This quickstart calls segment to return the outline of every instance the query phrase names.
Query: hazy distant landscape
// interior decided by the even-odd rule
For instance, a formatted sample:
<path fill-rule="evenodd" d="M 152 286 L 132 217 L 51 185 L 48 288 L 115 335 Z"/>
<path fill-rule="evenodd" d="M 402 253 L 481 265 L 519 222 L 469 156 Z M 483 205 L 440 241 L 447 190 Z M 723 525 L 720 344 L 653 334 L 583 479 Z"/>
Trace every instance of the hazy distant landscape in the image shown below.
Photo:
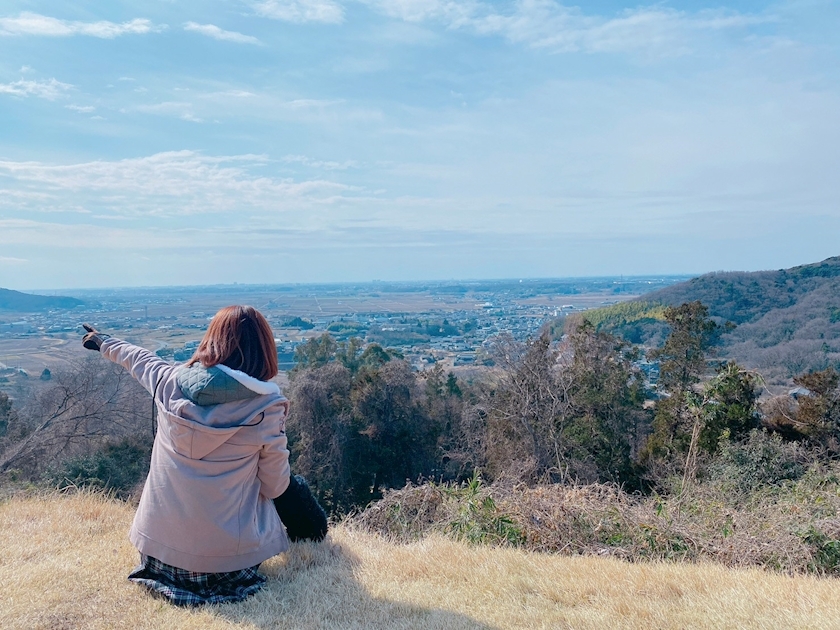
<path fill-rule="evenodd" d="M 79 344 L 80 322 L 87 322 L 168 357 L 184 359 L 185 347 L 200 340 L 210 318 L 219 308 L 234 303 L 252 304 L 265 314 L 274 330 L 284 369 L 291 369 L 294 351 L 299 343 L 326 332 L 341 341 L 353 336 L 399 349 L 418 370 L 440 361 L 449 367 L 473 365 L 488 338 L 506 331 L 523 340 L 536 334 L 543 325 L 565 315 L 633 298 L 687 279 L 680 276 L 495 281 L 378 283 L 315 285 L 175 287 L 70 291 L 66 297 L 42 297 L 44 304 L 33 309 L 33 296 L 24 294 L 13 302 L 9 296 L 0 306 L 0 362 L 6 369 L 6 382 L 0 381 L 0 389 L 8 389 L 22 374 L 13 371 L 19 367 L 35 378 L 46 368 L 54 369 L 83 354 Z"/>
<path fill-rule="evenodd" d="M 37 376 L 46 368 L 53 369 L 82 353 L 75 343 L 83 320 L 176 360 L 184 360 L 201 337 L 213 312 L 230 303 L 251 303 L 265 313 L 275 332 L 283 369 L 290 370 L 297 345 L 326 332 L 339 341 L 355 337 L 399 350 L 415 369 L 421 370 L 438 363 L 463 370 L 483 363 L 488 340 L 505 331 L 521 341 L 537 334 L 547 324 L 560 331 L 565 317 L 584 312 L 604 330 L 618 334 L 629 341 L 653 347 L 661 344 L 666 330 L 663 320 L 635 311 L 631 319 L 609 305 L 630 301 L 658 307 L 700 300 L 718 322 L 734 325 L 721 336 L 715 355 L 721 360 L 730 358 L 757 370 L 777 385 L 789 384 L 798 373 L 840 365 L 840 257 L 786 270 L 754 272 L 716 272 L 693 278 L 682 276 L 581 278 L 548 280 L 472 281 L 294 285 L 234 285 L 65 291 L 65 296 L 40 296 L 0 289 L 0 379 L 0 388 L 9 391 L 18 377 Z"/>

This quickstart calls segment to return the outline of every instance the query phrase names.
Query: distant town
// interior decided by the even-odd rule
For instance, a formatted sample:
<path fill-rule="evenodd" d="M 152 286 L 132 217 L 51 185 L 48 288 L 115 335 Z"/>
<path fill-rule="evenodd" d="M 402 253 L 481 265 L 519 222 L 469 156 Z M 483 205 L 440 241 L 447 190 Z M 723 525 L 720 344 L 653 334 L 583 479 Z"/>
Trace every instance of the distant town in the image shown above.
<path fill-rule="evenodd" d="M 364 284 L 252 286 L 243 285 L 62 291 L 62 295 L 77 298 L 84 303 L 76 308 L 17 313 L 0 310 L 0 387 L 7 389 L 17 380 L 49 375 L 64 363 L 80 359 L 81 322 L 88 322 L 105 331 L 148 348 L 167 360 L 182 361 L 191 356 L 215 311 L 231 303 L 246 303 L 258 307 L 268 319 L 275 333 L 281 369 L 288 370 L 294 366 L 294 351 L 299 344 L 326 332 L 340 342 L 354 337 L 398 351 L 418 371 L 440 362 L 449 369 L 467 368 L 487 362 L 487 344 L 494 336 L 505 332 L 520 340 L 536 334 L 541 328 L 569 314 L 622 301 L 683 281 L 685 276 L 562 279 L 419 283 L 376 282 Z"/>

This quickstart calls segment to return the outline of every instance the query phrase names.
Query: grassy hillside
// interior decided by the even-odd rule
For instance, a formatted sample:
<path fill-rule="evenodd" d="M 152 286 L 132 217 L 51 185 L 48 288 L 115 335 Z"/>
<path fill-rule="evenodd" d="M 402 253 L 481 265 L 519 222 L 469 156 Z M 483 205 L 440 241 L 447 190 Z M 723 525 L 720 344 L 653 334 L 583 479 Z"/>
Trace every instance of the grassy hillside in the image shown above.
<path fill-rule="evenodd" d="M 71 297 L 53 296 L 46 296 L 29 294 L 7 289 L 0 288 L 0 310 L 16 312 L 33 312 L 51 309 L 69 309 L 83 304 L 83 301 Z"/>
<path fill-rule="evenodd" d="M 737 324 L 737 329 L 722 337 L 721 357 L 734 359 L 746 366 L 759 369 L 767 378 L 783 380 L 807 371 L 840 366 L 840 257 L 833 257 L 821 262 L 778 271 L 710 273 L 645 295 L 644 301 L 614 306 L 587 312 L 584 316 L 601 328 L 620 334 L 632 342 L 656 345 L 661 342 L 665 330 L 657 315 L 663 305 L 675 306 L 687 302 L 698 300 L 707 306 L 712 317 Z"/>
<path fill-rule="evenodd" d="M 665 304 L 659 301 L 646 300 L 628 301 L 584 312 L 580 316 L 594 325 L 599 330 L 604 330 L 620 335 L 632 343 L 640 344 L 645 343 L 656 345 L 666 331 L 666 325 L 664 319 Z"/>
<path fill-rule="evenodd" d="M 783 576 L 756 570 L 731 570 L 716 565 L 632 564 L 608 558 L 550 556 L 503 548 L 473 547 L 436 537 L 401 546 L 339 525 L 323 545 L 295 545 L 290 553 L 265 563 L 262 568 L 270 578 L 267 587 L 247 603 L 195 610 L 180 610 L 149 596 L 124 578 L 137 559 L 126 536 L 133 512 L 132 506 L 92 494 L 9 499 L 0 505 L 0 538 L 3 542 L 0 577 L 4 592 L 0 602 L 0 627 L 5 629 L 136 628 L 184 629 L 353 628 L 478 628 L 574 628 L 578 629 L 629 628 L 835 628 L 840 617 L 840 584 L 836 580 Z"/>

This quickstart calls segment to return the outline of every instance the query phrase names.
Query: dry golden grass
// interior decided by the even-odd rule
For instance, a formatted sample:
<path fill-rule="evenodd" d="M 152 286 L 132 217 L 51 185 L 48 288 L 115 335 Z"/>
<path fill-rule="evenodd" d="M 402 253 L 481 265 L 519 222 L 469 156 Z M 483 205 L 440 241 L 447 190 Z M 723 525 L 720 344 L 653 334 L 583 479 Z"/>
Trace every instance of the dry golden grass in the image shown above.
<path fill-rule="evenodd" d="M 840 628 L 840 581 L 807 577 L 788 577 L 756 570 L 732 570 L 717 565 L 633 564 L 610 558 L 549 556 L 508 548 L 471 547 L 436 536 L 401 546 L 347 527 L 335 527 L 327 544 L 294 546 L 292 552 L 262 565 L 270 579 L 266 588 L 246 603 L 193 610 L 178 609 L 150 596 L 124 578 L 137 559 L 126 537 L 133 507 L 94 494 L 82 493 L 68 496 L 14 497 L 0 504 L 0 628 L 66 630 L 78 628 L 257 628 L 601 628 Z"/>

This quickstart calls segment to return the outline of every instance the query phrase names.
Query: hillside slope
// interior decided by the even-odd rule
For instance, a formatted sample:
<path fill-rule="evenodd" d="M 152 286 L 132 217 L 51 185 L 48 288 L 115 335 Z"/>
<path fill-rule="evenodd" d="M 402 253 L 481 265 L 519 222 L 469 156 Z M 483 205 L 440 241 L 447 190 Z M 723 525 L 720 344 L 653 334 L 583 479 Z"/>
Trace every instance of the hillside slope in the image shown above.
<path fill-rule="evenodd" d="M 732 570 L 713 565 L 631 564 L 608 558 L 546 556 L 509 549 L 472 547 L 435 537 L 403 546 L 339 526 L 324 545 L 296 544 L 290 553 L 264 563 L 263 569 L 270 579 L 265 589 L 246 603 L 194 610 L 180 610 L 153 598 L 124 578 L 137 559 L 126 535 L 132 517 L 133 507 L 93 494 L 12 499 L 0 503 L 0 538 L 3 542 L 0 577 L 4 592 L 0 600 L 0 627 L 5 629 L 126 628 L 190 629 L 351 628 L 489 629 L 494 628 L 763 628 L 835 628 L 840 617 L 840 583 L 834 580 L 783 576 L 755 570 Z"/>
<path fill-rule="evenodd" d="M 824 308 L 823 318 L 830 319 L 833 308 L 840 312 L 840 255 L 817 263 L 775 271 L 745 272 L 718 272 L 706 274 L 645 295 L 644 300 L 675 306 L 688 301 L 699 300 L 709 307 L 711 314 L 740 325 L 749 322 L 755 322 L 773 311 L 805 306 L 809 313 L 815 308 Z"/>
<path fill-rule="evenodd" d="M 603 329 L 620 334 L 632 342 L 655 346 L 661 344 L 668 329 L 662 320 L 661 308 L 698 300 L 708 307 L 710 315 L 722 322 L 734 322 L 738 327 L 721 338 L 720 358 L 733 359 L 748 367 L 759 369 L 765 378 L 781 383 L 808 370 L 819 370 L 831 366 L 840 367 L 840 257 L 833 257 L 820 262 L 777 271 L 709 273 L 647 294 L 635 302 L 620 304 L 589 312 L 583 316 Z"/>
<path fill-rule="evenodd" d="M 46 296 L 24 293 L 12 290 L 0 288 L 0 311 L 25 312 L 33 312 L 51 309 L 70 309 L 83 304 L 83 301 L 72 297 L 54 296 Z"/>

